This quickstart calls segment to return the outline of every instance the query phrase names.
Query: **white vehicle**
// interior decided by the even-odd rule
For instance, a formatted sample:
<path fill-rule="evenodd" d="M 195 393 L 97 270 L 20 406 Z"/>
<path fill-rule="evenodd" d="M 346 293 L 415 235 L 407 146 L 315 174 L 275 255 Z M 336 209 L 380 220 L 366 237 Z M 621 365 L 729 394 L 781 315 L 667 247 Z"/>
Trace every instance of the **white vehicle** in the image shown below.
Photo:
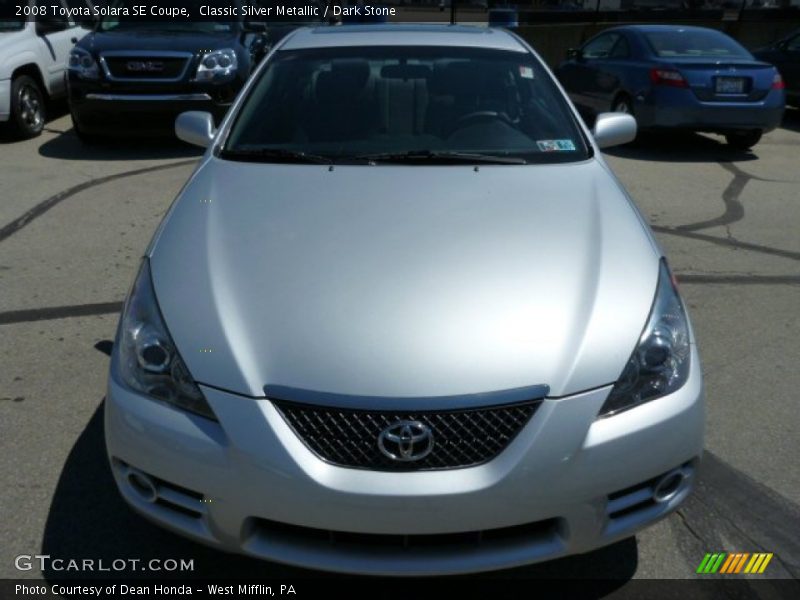
<path fill-rule="evenodd" d="M 86 0 L 30 0 L 26 3 L 15 0 L 0 0 L 0 123 L 8 122 L 19 137 L 30 138 L 41 134 L 46 118 L 46 103 L 49 99 L 66 96 L 65 77 L 69 53 L 75 42 L 88 32 L 84 28 L 89 21 L 78 22 L 66 15 L 78 8 L 85 7 L 91 12 L 91 3 Z"/>

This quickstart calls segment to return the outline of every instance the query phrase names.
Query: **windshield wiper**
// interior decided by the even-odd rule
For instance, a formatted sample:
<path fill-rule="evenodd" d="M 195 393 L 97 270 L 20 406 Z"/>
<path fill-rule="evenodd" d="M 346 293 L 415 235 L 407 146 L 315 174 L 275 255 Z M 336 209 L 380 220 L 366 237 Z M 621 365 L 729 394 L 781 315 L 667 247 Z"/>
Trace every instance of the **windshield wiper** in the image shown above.
<path fill-rule="evenodd" d="M 472 153 L 448 151 L 420 150 L 413 151 L 390 153 L 382 153 L 359 155 L 352 158 L 374 162 L 411 162 L 416 163 L 426 161 L 467 164 L 483 163 L 490 164 L 498 164 L 521 165 L 528 164 L 525 159 L 518 157 Z"/>
<path fill-rule="evenodd" d="M 219 154 L 220 158 L 227 159 L 251 162 L 278 163 L 299 163 L 322 164 L 333 164 L 333 160 L 329 157 L 320 155 L 311 154 L 301 151 L 295 151 L 286 149 L 268 148 L 244 148 L 240 149 L 222 149 Z"/>

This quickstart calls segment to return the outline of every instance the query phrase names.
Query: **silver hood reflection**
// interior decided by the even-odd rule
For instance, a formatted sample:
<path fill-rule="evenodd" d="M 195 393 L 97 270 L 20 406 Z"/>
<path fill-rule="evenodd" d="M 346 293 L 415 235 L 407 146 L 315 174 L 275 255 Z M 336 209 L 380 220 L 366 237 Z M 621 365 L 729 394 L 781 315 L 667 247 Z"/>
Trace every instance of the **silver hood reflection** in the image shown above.
<path fill-rule="evenodd" d="M 197 171 L 170 212 L 150 250 L 155 291 L 167 325 L 191 372 L 199 382 L 260 398 L 266 385 L 360 396 L 408 398 L 473 394 L 547 384 L 552 398 L 615 382 L 629 357 L 646 322 L 656 287 L 660 252 L 639 215 L 604 165 L 595 159 L 579 164 L 516 166 L 336 166 L 237 163 L 208 158 Z"/>

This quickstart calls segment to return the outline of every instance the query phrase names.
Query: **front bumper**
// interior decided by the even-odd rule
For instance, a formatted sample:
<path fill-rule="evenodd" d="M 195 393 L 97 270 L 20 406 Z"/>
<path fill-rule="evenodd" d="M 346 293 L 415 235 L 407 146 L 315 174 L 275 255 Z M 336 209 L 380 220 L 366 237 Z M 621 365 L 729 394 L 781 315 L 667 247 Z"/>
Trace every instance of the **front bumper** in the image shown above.
<path fill-rule="evenodd" d="M 669 396 L 606 419 L 595 419 L 611 387 L 545 401 L 515 440 L 492 462 L 465 469 L 396 473 L 340 468 L 319 460 L 293 432 L 269 400 L 248 399 L 203 386 L 203 391 L 219 419 L 219 425 L 132 393 L 117 380 L 113 364 L 105 410 L 106 440 L 115 479 L 123 497 L 138 512 L 169 529 L 218 548 L 305 567 L 364 574 L 425 575 L 484 571 L 522 565 L 586 551 L 617 541 L 673 511 L 692 490 L 696 462 L 702 451 L 704 408 L 702 380 L 693 348 L 693 371 L 687 384 Z M 653 501 L 654 479 L 678 467 L 685 478 L 678 491 L 663 503 Z M 144 491 L 131 483 L 130 473 L 147 473 L 154 487 Z"/>
<path fill-rule="evenodd" d="M 172 134 L 177 116 L 183 112 L 192 110 L 210 112 L 214 117 L 217 124 L 222 120 L 243 83 L 239 78 L 221 84 L 199 84 L 189 81 L 182 81 L 171 83 L 151 83 L 109 82 L 104 80 L 87 81 L 70 72 L 68 79 L 70 111 L 77 127 L 84 133 L 93 135 L 118 134 L 134 136 Z"/>
<path fill-rule="evenodd" d="M 762 100 L 755 102 L 711 101 L 700 101 L 690 89 L 664 87 L 650 90 L 647 94 L 636 95 L 633 109 L 640 129 L 673 128 L 700 131 L 723 132 L 733 130 L 758 129 L 765 132 L 773 130 L 781 124 L 785 107 L 785 97 L 781 90 L 772 90 Z"/>
<path fill-rule="evenodd" d="M 70 108 L 73 119 L 82 132 L 98 135 L 111 134 L 141 135 L 170 133 L 174 131 L 174 124 L 177 116 L 183 112 L 192 110 L 210 112 L 218 123 L 222 120 L 230 105 L 217 103 L 207 93 L 197 93 L 177 94 L 173 93 L 145 94 L 89 93 L 79 102 L 72 102 Z"/>

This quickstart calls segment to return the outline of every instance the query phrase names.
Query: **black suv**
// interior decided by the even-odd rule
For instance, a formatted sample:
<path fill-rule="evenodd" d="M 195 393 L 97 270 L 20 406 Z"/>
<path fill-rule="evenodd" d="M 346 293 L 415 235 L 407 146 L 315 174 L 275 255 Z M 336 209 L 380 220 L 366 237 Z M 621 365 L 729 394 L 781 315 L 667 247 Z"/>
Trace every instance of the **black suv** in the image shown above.
<path fill-rule="evenodd" d="M 75 131 L 84 141 L 91 141 L 99 136 L 112 134 L 137 135 L 160 134 L 174 131 L 175 118 L 183 111 L 198 110 L 210 112 L 220 121 L 257 63 L 266 53 L 269 44 L 265 30 L 246 26 L 242 18 L 226 16 L 219 19 L 154 21 L 140 17 L 106 16 L 98 22 L 93 32 L 77 43 L 70 55 L 68 71 L 69 103 Z M 243 5 L 235 0 L 206 0 L 203 4 L 220 8 Z M 141 4 L 140 0 L 113 0 L 111 6 L 133 6 Z"/>

